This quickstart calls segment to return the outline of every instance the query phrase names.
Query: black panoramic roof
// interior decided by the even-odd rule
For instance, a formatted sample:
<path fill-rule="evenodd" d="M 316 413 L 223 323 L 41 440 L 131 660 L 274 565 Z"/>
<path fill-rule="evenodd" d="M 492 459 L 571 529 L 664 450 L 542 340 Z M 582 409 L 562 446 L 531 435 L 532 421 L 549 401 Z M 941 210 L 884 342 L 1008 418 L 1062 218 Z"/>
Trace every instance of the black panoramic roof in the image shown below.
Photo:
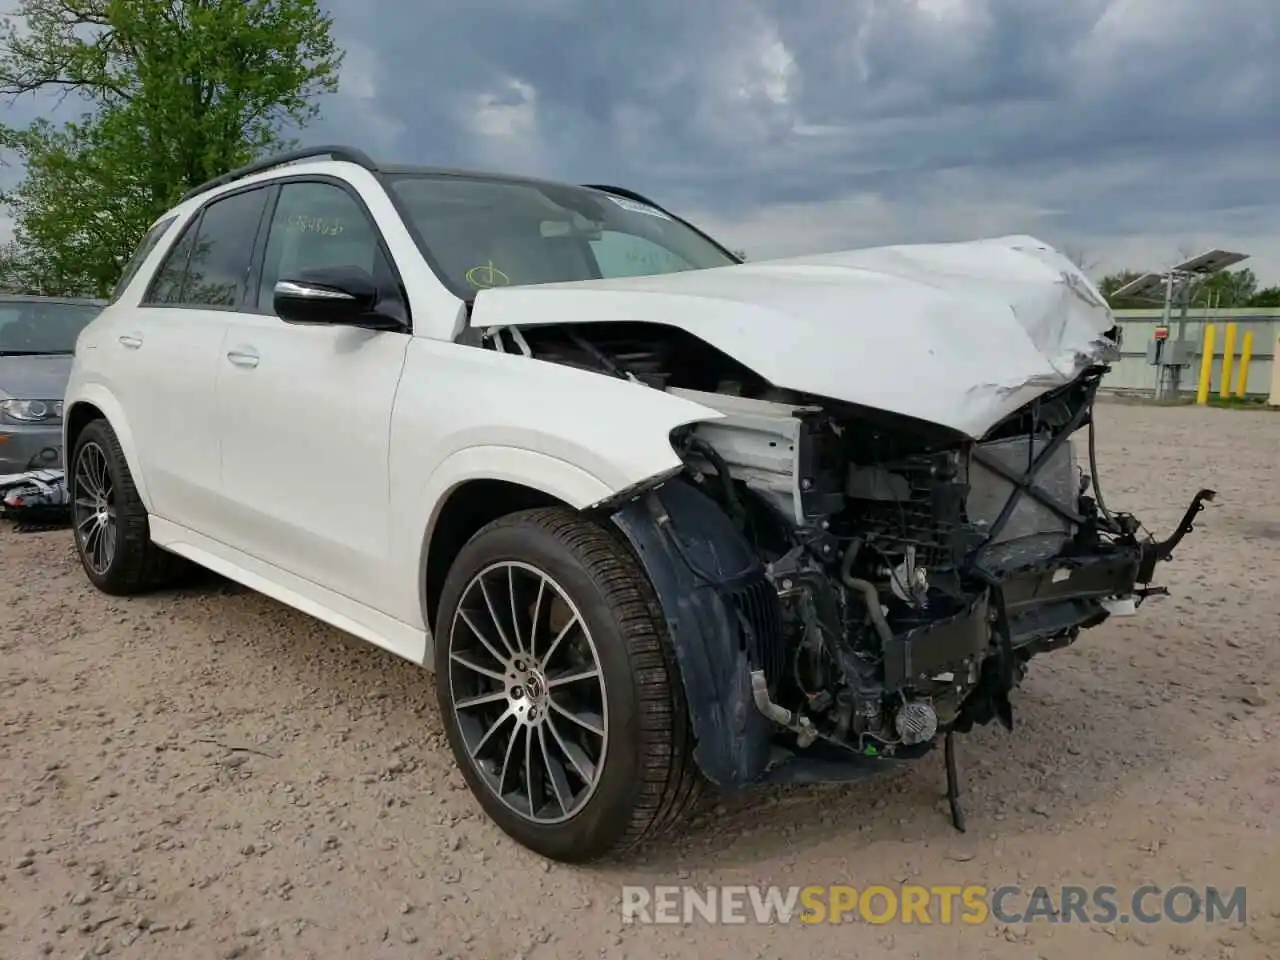
<path fill-rule="evenodd" d="M 184 202 L 212 190 L 252 175 L 307 160 L 327 159 L 358 165 L 377 177 L 396 176 L 448 176 L 563 188 L 575 186 L 613 195 L 647 205 L 666 214 L 672 219 L 697 233 L 736 262 L 742 262 L 738 256 L 691 223 L 637 192 L 626 188 L 600 184 L 571 185 L 566 183 L 516 175 L 473 170 L 426 166 L 394 165 L 378 165 L 366 152 L 354 147 L 330 144 L 299 149 L 271 156 L 232 170 L 187 191 L 182 198 Z"/>
<path fill-rule="evenodd" d="M 427 165 L 379 164 L 359 149 L 342 145 L 320 145 L 270 156 L 227 172 L 187 191 L 181 199 L 185 201 L 211 190 L 255 174 L 307 160 L 329 159 L 333 161 L 353 163 L 374 174 L 388 176 L 423 175 L 481 179 L 516 183 L 562 187 L 579 186 L 627 197 L 657 206 L 640 195 L 626 189 L 602 185 L 575 185 L 533 177 L 483 170 L 441 167 Z"/>

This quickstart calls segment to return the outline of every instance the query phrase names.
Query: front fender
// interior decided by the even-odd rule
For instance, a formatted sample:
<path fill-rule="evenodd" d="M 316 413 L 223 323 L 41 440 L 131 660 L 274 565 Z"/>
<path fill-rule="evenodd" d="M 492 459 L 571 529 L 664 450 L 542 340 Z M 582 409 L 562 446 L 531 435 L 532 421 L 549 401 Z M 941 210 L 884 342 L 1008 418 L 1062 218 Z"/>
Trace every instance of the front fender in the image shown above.
<path fill-rule="evenodd" d="M 687 423 L 723 417 L 714 409 L 641 384 L 513 354 L 413 338 L 400 382 L 391 421 L 389 475 L 391 561 L 388 597 L 398 617 L 420 629 L 429 629 L 422 612 L 425 552 L 449 494 L 466 481 L 498 480 L 535 490 L 580 511 L 610 502 L 621 493 L 639 491 L 685 466 L 671 444 L 671 431 Z"/>
<path fill-rule="evenodd" d="M 414 498 L 409 519 L 397 529 L 397 535 L 404 538 L 404 549 L 413 550 L 415 563 L 405 572 L 415 580 L 396 592 L 397 596 L 414 596 L 418 600 L 414 609 L 401 611 L 401 615 L 416 628 L 430 631 L 422 611 L 426 609 L 426 570 L 428 546 L 443 507 L 455 489 L 470 481 L 479 480 L 503 481 L 536 490 L 577 509 L 584 509 L 609 497 L 615 490 L 598 477 L 567 461 L 523 448 L 496 444 L 483 444 L 464 448 L 449 455 L 430 473 Z"/>
<path fill-rule="evenodd" d="M 611 495 L 615 489 L 593 474 L 565 460 L 523 448 L 493 444 L 485 444 L 464 448 L 446 458 L 427 479 L 421 494 L 421 505 L 428 510 L 423 528 L 429 536 L 443 503 L 454 489 L 470 480 L 484 479 L 505 481 L 536 489 L 578 509 L 583 509 Z"/>
<path fill-rule="evenodd" d="M 73 452 L 67 444 L 67 425 L 73 420 L 77 406 L 89 404 L 101 411 L 115 433 L 120 444 L 137 493 L 148 512 L 152 512 L 152 500 L 148 490 L 146 476 L 138 457 L 136 444 L 129 420 L 115 397 L 104 385 L 97 383 L 87 383 L 78 386 L 73 397 L 69 390 L 64 412 L 63 442 L 64 446 L 63 461 L 65 468 L 69 471 L 73 468 L 70 462 Z"/>

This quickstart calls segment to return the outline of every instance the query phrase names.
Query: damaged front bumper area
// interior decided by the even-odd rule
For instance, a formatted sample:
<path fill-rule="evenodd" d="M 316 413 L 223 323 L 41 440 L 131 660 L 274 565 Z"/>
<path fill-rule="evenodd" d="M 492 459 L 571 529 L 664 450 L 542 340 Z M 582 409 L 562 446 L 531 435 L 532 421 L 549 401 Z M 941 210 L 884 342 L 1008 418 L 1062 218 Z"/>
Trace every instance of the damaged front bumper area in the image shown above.
<path fill-rule="evenodd" d="M 1010 698 L 1033 656 L 1067 645 L 1115 612 L 1129 612 L 1163 589 L 1151 586 L 1156 570 L 1186 535 L 1212 490 L 1200 490 L 1168 540 L 1143 535 L 1137 518 L 1108 509 L 1097 486 L 1092 415 L 1103 366 L 1029 405 L 976 442 L 922 424 L 791 395 L 779 400 L 704 394 L 698 398 L 726 415 L 674 438 L 690 469 L 615 510 L 612 519 L 634 547 L 659 596 L 679 662 L 703 773 L 724 788 L 765 781 L 798 783 L 852 780 L 916 759 L 945 739 L 953 806 L 956 787 L 950 735 L 995 720 L 1012 729 Z M 1087 469 L 1081 469 L 1072 440 L 1088 428 Z"/>

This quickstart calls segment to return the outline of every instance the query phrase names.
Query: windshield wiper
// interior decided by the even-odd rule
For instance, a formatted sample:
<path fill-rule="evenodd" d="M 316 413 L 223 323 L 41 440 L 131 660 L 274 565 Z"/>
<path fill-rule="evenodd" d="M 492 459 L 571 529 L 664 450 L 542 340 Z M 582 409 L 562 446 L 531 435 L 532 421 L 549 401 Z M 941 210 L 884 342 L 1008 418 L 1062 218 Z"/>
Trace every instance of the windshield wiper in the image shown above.
<path fill-rule="evenodd" d="M 0 350 L 0 357 L 42 356 L 68 355 L 72 355 L 75 351 L 67 350 Z"/>

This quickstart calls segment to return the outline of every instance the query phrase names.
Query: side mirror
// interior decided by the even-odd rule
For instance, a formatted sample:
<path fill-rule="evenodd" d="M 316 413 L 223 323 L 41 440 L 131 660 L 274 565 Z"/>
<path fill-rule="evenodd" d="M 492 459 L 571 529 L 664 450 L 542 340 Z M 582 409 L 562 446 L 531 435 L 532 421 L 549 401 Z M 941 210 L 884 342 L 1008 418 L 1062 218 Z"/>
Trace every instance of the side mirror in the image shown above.
<path fill-rule="evenodd" d="M 280 279 L 275 285 L 273 293 L 274 312 L 285 322 L 306 325 L 343 325 L 380 330 L 403 329 L 403 322 L 378 311 L 379 290 L 372 276 L 365 270 L 352 266 L 333 266 L 302 271 L 292 277 Z"/>

